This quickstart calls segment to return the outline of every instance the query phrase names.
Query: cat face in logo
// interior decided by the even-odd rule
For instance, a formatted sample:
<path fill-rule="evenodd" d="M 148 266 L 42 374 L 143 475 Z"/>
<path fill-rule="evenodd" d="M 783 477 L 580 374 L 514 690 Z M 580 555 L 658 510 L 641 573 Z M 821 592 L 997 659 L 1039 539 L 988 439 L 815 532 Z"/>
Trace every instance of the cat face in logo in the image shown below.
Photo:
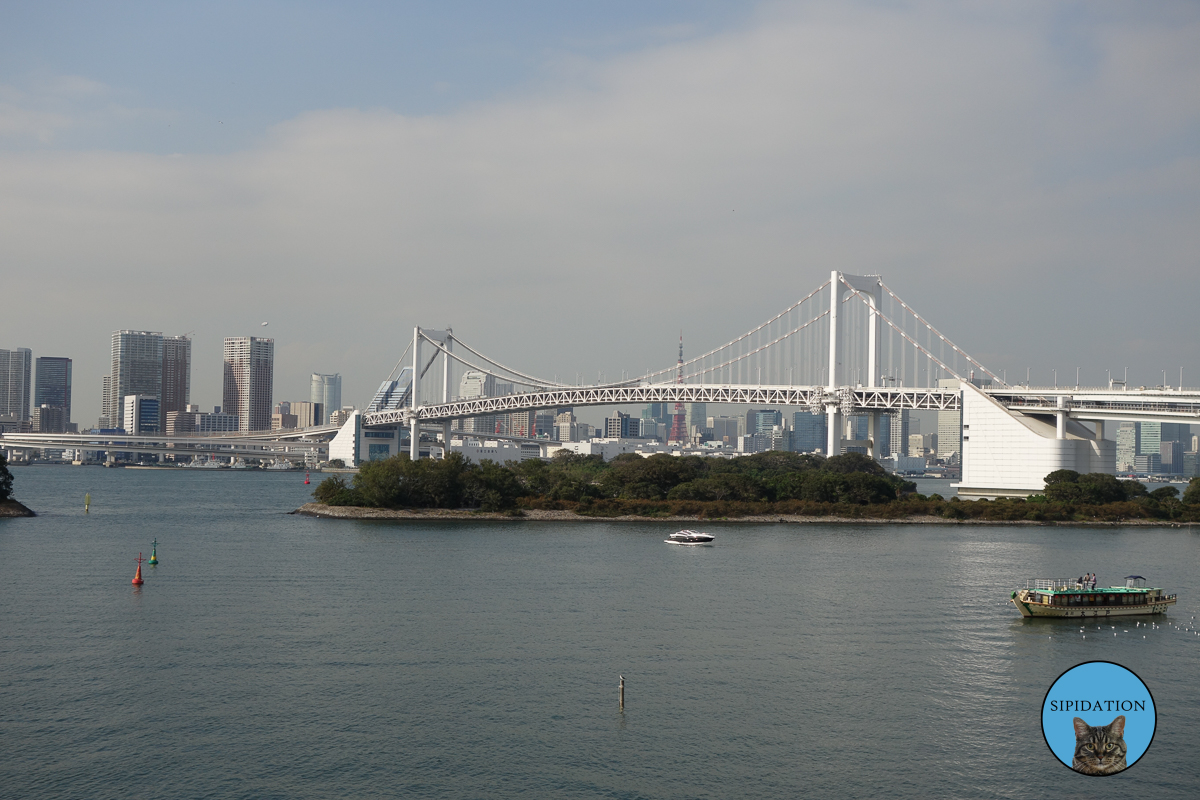
<path fill-rule="evenodd" d="M 1081 773 L 1091 775 L 1111 775 L 1126 769 L 1126 745 L 1123 738 L 1125 719 L 1124 715 L 1119 715 L 1107 726 L 1089 726 L 1083 719 L 1076 717 L 1073 721 L 1076 737 L 1076 744 L 1072 768 Z"/>

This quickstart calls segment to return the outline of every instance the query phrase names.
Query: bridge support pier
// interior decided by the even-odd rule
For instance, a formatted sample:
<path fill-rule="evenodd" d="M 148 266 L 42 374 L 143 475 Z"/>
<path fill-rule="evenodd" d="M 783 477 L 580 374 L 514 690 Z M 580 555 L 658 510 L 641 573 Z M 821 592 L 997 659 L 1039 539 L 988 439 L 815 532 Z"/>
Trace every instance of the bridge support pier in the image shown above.
<path fill-rule="evenodd" d="M 841 448 L 842 432 L 841 428 L 842 422 L 842 416 L 838 407 L 834 405 L 826 406 L 827 424 L 827 458 L 841 454 Z"/>

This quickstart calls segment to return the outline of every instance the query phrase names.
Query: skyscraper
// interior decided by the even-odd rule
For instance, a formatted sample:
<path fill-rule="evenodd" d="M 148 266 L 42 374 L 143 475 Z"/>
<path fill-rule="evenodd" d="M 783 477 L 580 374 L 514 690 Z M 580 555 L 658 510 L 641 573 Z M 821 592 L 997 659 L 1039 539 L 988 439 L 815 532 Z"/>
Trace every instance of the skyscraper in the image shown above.
<path fill-rule="evenodd" d="M 161 332 L 120 330 L 112 332 L 110 373 L 106 386 L 102 415 L 110 428 L 123 428 L 124 396 L 139 395 L 157 398 L 162 398 L 163 358 L 163 337 Z"/>
<path fill-rule="evenodd" d="M 184 412 L 190 401 L 190 380 L 191 340 L 184 336 L 163 337 L 163 351 L 159 431 L 165 429 L 167 412 Z"/>
<path fill-rule="evenodd" d="M 64 425 L 71 422 L 72 362 L 71 358 L 55 357 L 38 357 L 36 361 L 36 380 L 34 394 L 34 406 L 39 408 L 44 405 L 62 409 Z"/>
<path fill-rule="evenodd" d="M 460 379 L 459 398 L 471 398 L 495 396 L 499 393 L 494 376 L 481 371 L 469 370 L 464 373 Z M 461 431 L 482 434 L 496 434 L 497 415 L 482 415 L 474 417 L 461 419 Z"/>
<path fill-rule="evenodd" d="M 316 421 L 316 425 L 325 424 L 328 419 L 328 413 L 341 409 L 341 381 L 340 374 L 323 374 L 311 373 L 310 399 L 311 403 L 319 403 L 322 410 L 322 418 Z"/>
<path fill-rule="evenodd" d="M 1138 454 L 1137 440 L 1138 436 L 1138 423 L 1133 421 L 1123 421 L 1119 423 L 1116 441 L 1116 468 L 1118 472 L 1128 472 L 1133 470 L 1135 458 Z"/>
<path fill-rule="evenodd" d="M 29 348 L 17 348 L 13 350 L 0 349 L 0 418 L 6 418 L 13 422 L 23 422 L 30 419 L 30 397 L 32 354 Z"/>
<path fill-rule="evenodd" d="M 910 434 L 910 424 L 909 411 L 906 409 L 890 413 L 890 454 L 908 456 L 908 438 Z"/>
<path fill-rule="evenodd" d="M 823 413 L 814 415 L 808 411 L 799 411 L 793 413 L 793 424 L 792 449 L 797 452 L 814 452 L 819 450 L 823 452 L 827 446 L 827 418 Z"/>
<path fill-rule="evenodd" d="M 224 372 L 222 410 L 226 413 L 236 413 L 239 418 L 239 431 L 269 430 L 271 426 L 271 407 L 273 387 L 273 339 L 253 337 L 225 337 L 224 342 Z"/>

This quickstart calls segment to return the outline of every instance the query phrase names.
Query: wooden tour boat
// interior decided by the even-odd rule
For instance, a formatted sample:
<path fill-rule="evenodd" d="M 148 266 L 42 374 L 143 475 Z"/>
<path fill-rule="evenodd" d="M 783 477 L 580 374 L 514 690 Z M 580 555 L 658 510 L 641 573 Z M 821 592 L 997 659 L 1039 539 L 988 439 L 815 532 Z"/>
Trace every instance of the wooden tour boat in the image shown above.
<path fill-rule="evenodd" d="M 1040 579 L 1029 581 L 1025 588 L 1012 592 L 1011 600 L 1024 617 L 1086 618 L 1160 614 L 1176 603 L 1176 594 L 1165 595 L 1163 589 L 1147 587 L 1143 576 L 1132 575 L 1125 577 L 1125 585 L 1118 587 L 1092 587 L 1076 580 Z"/>

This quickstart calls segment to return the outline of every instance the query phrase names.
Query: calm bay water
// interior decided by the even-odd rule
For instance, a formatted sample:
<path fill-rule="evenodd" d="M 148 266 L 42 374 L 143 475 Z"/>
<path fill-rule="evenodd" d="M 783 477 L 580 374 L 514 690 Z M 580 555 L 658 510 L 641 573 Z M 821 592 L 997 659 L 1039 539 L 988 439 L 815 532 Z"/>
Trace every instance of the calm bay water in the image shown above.
<path fill-rule="evenodd" d="M 42 514 L 36 519 L 0 520 L 0 797 L 196 797 L 211 798 L 473 797 L 588 798 L 879 797 L 1010 797 L 1152 793 L 1155 798 L 1200 795 L 1200 635 L 1187 630 L 1200 599 L 1200 534 L 1190 529 L 1092 529 L 948 526 L 708 525 L 718 546 L 688 549 L 662 544 L 670 523 L 385 523 L 326 521 L 287 515 L 311 490 L 294 474 L 35 467 L 14 470 L 18 498 Z M 1046 689 L 1065 668 L 1097 658 L 1121 663 L 1141 675 L 1155 696 L 1160 721 L 1152 748 L 1127 772 L 1099 784 L 1058 764 L 1043 742 L 1038 720 Z M 1026 577 L 1076 575 L 1096 571 L 1104 583 L 1136 571 L 1182 598 L 1162 628 L 1146 631 L 1130 623 L 1082 637 L 1077 623 L 1023 622 L 1006 598 Z M 135 557 L 157 536 L 160 561 L 139 591 L 130 586 Z M 626 677 L 626 710 L 617 711 L 617 675 Z M 81 513 L 86 491 L 94 498 L 90 515 Z"/>

